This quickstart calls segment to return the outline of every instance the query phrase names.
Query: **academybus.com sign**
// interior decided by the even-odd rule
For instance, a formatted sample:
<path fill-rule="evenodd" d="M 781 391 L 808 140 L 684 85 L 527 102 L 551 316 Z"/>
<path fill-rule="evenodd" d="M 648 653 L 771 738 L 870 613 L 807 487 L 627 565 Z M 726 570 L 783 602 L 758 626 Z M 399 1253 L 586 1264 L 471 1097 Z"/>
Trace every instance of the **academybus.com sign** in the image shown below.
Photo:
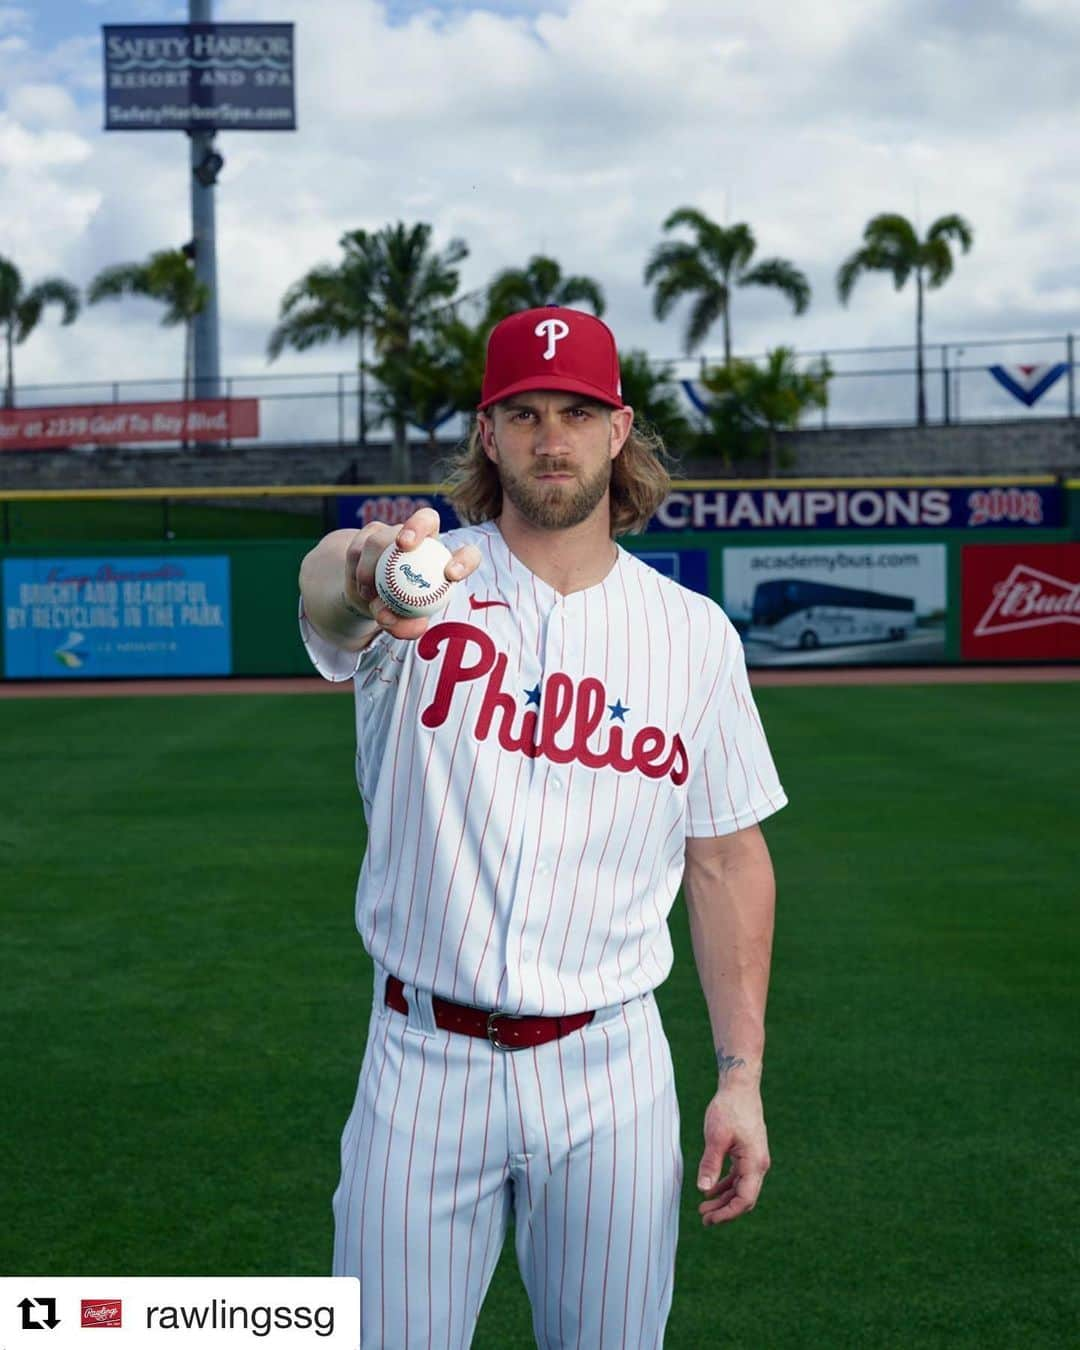
<path fill-rule="evenodd" d="M 186 441 L 201 442 L 255 438 L 259 433 L 259 405 L 256 399 L 81 405 L 0 410 L 0 450 L 48 449 L 87 444 L 121 444 Z"/>
<path fill-rule="evenodd" d="M 965 661 L 1056 660 L 1080 660 L 1080 543 L 1023 546 L 1003 545 L 968 546 L 962 552 L 961 652 Z"/>
<path fill-rule="evenodd" d="M 5 677 L 14 679 L 218 675 L 231 674 L 230 560 L 226 557 L 143 557 L 6 559 L 2 566 Z"/>
<path fill-rule="evenodd" d="M 999 484 L 985 483 L 960 487 L 900 485 L 742 489 L 728 488 L 675 489 L 667 498 L 647 527 L 652 531 L 833 529 L 862 530 L 926 528 L 1052 528 L 1062 523 L 1062 490 L 1056 485 Z"/>
<path fill-rule="evenodd" d="M 946 547 L 943 543 L 908 546 L 890 541 L 841 546 L 731 547 L 723 550 L 723 607 L 741 633 L 749 666 L 935 663 L 945 660 L 946 593 Z"/>
<path fill-rule="evenodd" d="M 105 130 L 159 130 L 208 131 L 221 130 L 276 131 L 295 130 L 294 26 L 290 23 L 288 24 L 104 25 Z"/>

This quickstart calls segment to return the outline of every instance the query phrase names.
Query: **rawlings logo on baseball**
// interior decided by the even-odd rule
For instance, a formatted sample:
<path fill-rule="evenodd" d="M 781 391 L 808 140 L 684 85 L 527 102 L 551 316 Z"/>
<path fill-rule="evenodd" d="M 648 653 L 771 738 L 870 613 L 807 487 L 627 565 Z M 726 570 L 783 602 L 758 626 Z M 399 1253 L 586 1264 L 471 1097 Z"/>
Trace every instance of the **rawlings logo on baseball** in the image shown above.
<path fill-rule="evenodd" d="M 406 577 L 416 586 L 423 590 L 431 590 L 431 583 L 419 572 L 410 567 L 407 563 L 403 562 L 401 565 L 402 574 Z"/>
<path fill-rule="evenodd" d="M 448 601 L 451 583 L 445 578 L 445 568 L 451 558 L 450 552 L 437 539 L 424 539 L 416 548 L 406 552 L 393 544 L 381 554 L 376 565 L 375 586 L 378 596 L 395 613 L 404 617 L 423 617 L 439 612 Z"/>

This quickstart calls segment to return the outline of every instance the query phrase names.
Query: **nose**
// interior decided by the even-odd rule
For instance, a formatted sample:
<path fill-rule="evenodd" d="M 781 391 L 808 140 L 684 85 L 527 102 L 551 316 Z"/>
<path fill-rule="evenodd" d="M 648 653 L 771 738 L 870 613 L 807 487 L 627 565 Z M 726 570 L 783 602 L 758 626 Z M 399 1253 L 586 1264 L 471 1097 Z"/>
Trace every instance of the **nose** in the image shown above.
<path fill-rule="evenodd" d="M 537 432 L 534 445 L 534 451 L 537 456 L 553 457 L 566 453 L 566 444 L 562 419 L 556 414 L 549 413 L 541 417 L 537 427 Z"/>

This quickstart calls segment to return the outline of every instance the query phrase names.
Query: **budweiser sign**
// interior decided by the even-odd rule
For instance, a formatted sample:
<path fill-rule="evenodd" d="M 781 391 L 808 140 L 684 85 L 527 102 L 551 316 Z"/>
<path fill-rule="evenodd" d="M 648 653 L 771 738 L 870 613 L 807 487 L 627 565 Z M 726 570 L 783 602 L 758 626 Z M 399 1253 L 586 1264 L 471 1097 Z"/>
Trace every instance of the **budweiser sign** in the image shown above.
<path fill-rule="evenodd" d="M 1080 582 L 1074 583 L 1021 564 L 1014 567 L 1006 580 L 994 585 L 994 599 L 975 627 L 974 634 L 979 636 L 990 633 L 1016 631 L 1060 622 L 1080 624 Z"/>
<path fill-rule="evenodd" d="M 967 659 L 1075 659 L 1080 657 L 1080 545 L 1076 544 L 966 547 L 963 551 L 962 655 Z"/>

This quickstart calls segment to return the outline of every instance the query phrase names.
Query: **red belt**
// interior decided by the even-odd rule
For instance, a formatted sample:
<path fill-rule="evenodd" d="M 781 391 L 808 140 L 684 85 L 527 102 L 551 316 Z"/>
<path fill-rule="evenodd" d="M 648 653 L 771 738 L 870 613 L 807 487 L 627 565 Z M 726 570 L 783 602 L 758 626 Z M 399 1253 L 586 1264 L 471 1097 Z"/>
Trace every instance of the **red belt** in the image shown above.
<path fill-rule="evenodd" d="M 433 995 L 432 1000 L 435 1024 L 442 1029 L 486 1039 L 499 1050 L 516 1050 L 543 1045 L 576 1031 L 591 1022 L 595 1014 L 591 1011 L 571 1015 L 550 1017 L 494 1012 L 454 1003 Z M 384 1002 L 390 1008 L 405 1015 L 409 1011 L 402 982 L 394 976 L 387 976 Z"/>

